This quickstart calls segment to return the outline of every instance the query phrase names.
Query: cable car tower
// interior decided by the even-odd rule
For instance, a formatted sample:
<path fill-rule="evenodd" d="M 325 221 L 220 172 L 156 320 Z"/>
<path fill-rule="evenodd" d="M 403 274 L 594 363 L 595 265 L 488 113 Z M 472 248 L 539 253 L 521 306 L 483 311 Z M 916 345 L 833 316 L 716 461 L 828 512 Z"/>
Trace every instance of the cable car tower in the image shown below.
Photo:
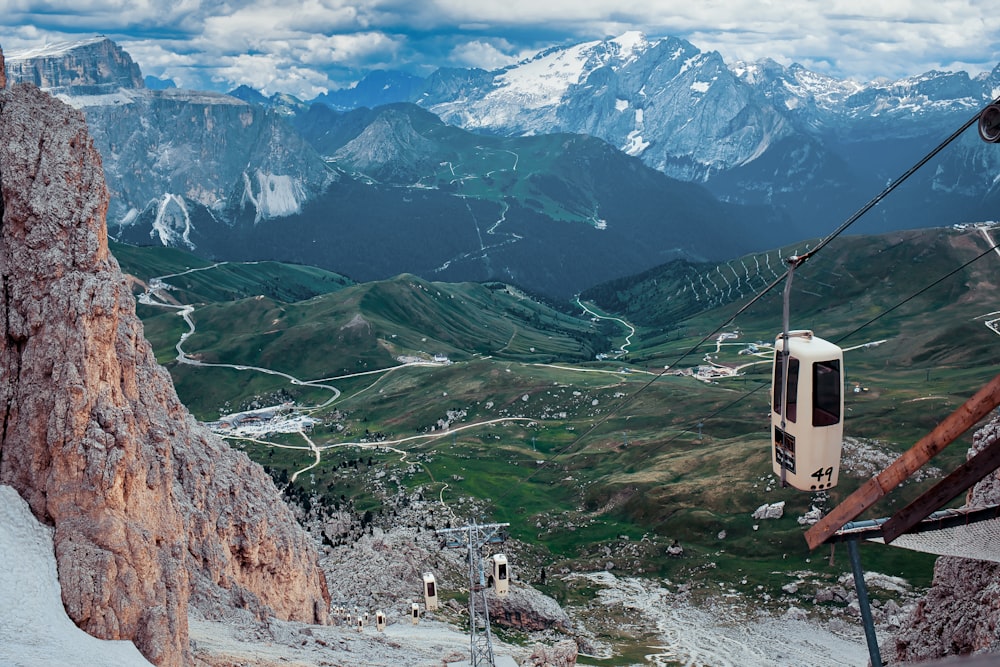
<path fill-rule="evenodd" d="M 505 538 L 502 529 L 508 527 L 510 523 L 478 524 L 473 520 L 471 524 L 462 528 L 439 529 L 435 532 L 444 536 L 443 547 L 467 549 L 469 585 L 470 653 L 470 667 L 495 667 L 495 662 L 486 596 L 486 580 L 482 555 L 482 550 L 486 545 L 502 543 Z"/>

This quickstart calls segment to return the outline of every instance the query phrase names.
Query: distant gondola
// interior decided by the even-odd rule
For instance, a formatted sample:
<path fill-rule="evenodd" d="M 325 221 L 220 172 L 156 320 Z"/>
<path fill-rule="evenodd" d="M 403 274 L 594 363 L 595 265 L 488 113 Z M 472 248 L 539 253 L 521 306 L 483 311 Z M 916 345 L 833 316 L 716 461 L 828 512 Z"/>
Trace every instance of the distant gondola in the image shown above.
<path fill-rule="evenodd" d="M 436 581 L 432 572 L 423 573 L 423 586 L 426 609 L 430 611 L 438 610 L 439 602 L 436 587 Z"/>
<path fill-rule="evenodd" d="M 491 575 L 495 593 L 500 597 L 506 597 L 509 592 L 509 569 L 507 559 L 504 554 L 494 554 L 491 559 Z"/>

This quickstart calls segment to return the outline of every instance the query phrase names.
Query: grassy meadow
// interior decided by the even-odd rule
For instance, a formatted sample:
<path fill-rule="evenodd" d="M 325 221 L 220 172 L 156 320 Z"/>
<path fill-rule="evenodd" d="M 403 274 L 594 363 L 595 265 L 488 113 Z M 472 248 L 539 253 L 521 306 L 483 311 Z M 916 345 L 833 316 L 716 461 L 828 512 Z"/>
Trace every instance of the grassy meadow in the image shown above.
<path fill-rule="evenodd" d="M 722 265 L 673 265 L 590 291 L 580 297 L 598 312 L 621 318 L 636 327 L 625 354 L 618 353 L 630 331 L 614 320 L 594 318 L 572 305 L 545 305 L 504 284 L 440 284 L 409 275 L 362 285 L 316 269 L 269 263 L 216 266 L 176 251 L 116 247 L 112 249 L 127 272 L 146 284 L 153 277 L 199 269 L 167 280 L 178 303 L 193 305 L 197 331 L 184 342 L 184 351 L 196 360 L 242 368 L 181 365 L 174 347 L 187 328 L 174 309 L 142 304 L 137 307 L 158 360 L 170 370 L 182 401 L 203 421 L 258 404 L 294 401 L 320 422 L 307 437 L 321 450 L 321 463 L 298 476 L 292 487 L 314 502 L 376 514 L 390 511 L 390 500 L 416 493 L 451 505 L 458 516 L 481 510 L 480 520 L 511 522 L 510 534 L 528 545 L 520 555 L 523 572 L 602 569 L 611 561 L 617 573 L 655 575 L 716 591 L 720 586 L 779 597 L 781 587 L 805 569 L 830 582 L 849 569 L 844 547 L 809 552 L 796 519 L 814 506 L 831 509 L 878 469 L 843 470 L 838 488 L 815 495 L 780 488 L 771 472 L 768 422 L 770 346 L 781 327 L 780 289 L 761 299 L 732 323 L 715 330 L 783 270 L 782 261 L 794 248 L 741 258 Z M 976 257 L 989 247 L 978 230 L 926 230 L 839 240 L 796 272 L 791 327 L 808 328 L 846 348 L 846 435 L 889 460 L 911 445 L 994 376 L 1000 365 L 1000 339 L 984 323 L 999 310 L 997 256 Z M 312 465 L 315 457 L 303 435 L 289 434 L 233 443 L 284 481 Z M 928 585 L 934 558 L 889 547 L 865 544 L 862 553 L 866 568 Z M 910 481 L 864 516 L 887 516 L 934 482 Z M 932 462 L 945 473 L 966 459 L 969 433 Z M 750 517 L 758 505 L 786 501 L 784 518 L 761 522 Z M 541 588 L 568 602 L 585 594 L 550 578 Z M 725 369 L 713 377 L 695 378 L 697 366 Z M 297 382 L 250 369 L 258 366 L 294 376 Z M 686 550 L 683 559 L 665 554 L 675 540 Z M 443 354 L 449 363 L 403 364 L 408 360 L 430 361 Z M 338 392 L 304 383 L 319 380 Z"/>

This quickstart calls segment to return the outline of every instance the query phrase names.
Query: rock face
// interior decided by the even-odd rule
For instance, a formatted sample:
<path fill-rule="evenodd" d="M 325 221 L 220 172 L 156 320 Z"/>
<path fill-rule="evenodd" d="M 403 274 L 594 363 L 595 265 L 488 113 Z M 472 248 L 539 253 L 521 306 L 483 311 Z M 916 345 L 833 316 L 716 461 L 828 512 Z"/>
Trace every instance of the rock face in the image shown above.
<path fill-rule="evenodd" d="M 1000 652 L 1000 563 L 949 557 L 941 557 L 936 561 L 932 586 L 927 595 L 902 624 L 902 629 L 883 647 L 882 655 L 891 659 L 893 664 L 935 659 L 947 656 L 986 652 Z M 1000 503 L 1000 475 L 995 471 L 971 489 L 967 496 L 967 506 L 982 506 Z M 969 456 L 973 455 L 1000 437 L 1000 416 L 976 432 Z"/>
<path fill-rule="evenodd" d="M 147 242 L 155 235 L 161 243 L 195 249 L 200 240 L 192 231 L 192 217 L 215 215 L 231 226 L 238 217 L 258 221 L 297 214 L 336 179 L 336 173 L 276 114 L 223 94 L 180 90 L 146 90 L 139 67 L 123 49 L 104 37 L 8 53 L 8 74 L 12 82 L 32 83 L 85 112 L 94 143 L 103 156 L 105 175 L 111 194 L 108 224 L 128 227 L 141 217 L 151 221 L 154 233 L 145 238 L 128 238 L 134 242 Z"/>
<path fill-rule="evenodd" d="M 96 37 L 82 42 L 71 42 L 48 45 L 39 50 L 49 54 L 48 58 L 35 58 L 36 51 L 23 52 L 16 58 L 11 58 L 10 75 L 13 80 L 30 83 L 56 94 L 74 90 L 77 94 L 96 95 L 112 92 L 121 87 L 140 88 L 144 85 L 139 67 L 128 54 L 106 37 Z"/>
<path fill-rule="evenodd" d="M 552 646 L 539 646 L 535 647 L 528 659 L 524 664 L 533 667 L 574 667 L 577 663 L 578 649 L 575 642 L 571 640 L 564 640 Z"/>
<path fill-rule="evenodd" d="M 572 624 L 568 616 L 555 600 L 528 586 L 515 585 L 511 587 L 508 597 L 500 598 L 490 588 L 487 597 L 491 622 L 521 631 L 536 631 L 555 629 L 568 632 Z"/>
<path fill-rule="evenodd" d="M 133 640 L 144 655 L 158 665 L 180 665 L 189 661 L 187 614 L 189 600 L 210 616 L 233 606 L 292 620 L 324 622 L 329 599 L 315 551 L 262 469 L 199 426 L 178 400 L 168 374 L 158 366 L 135 313 L 135 301 L 108 247 L 105 219 L 109 199 L 98 157 L 81 114 L 28 84 L 0 90 L 0 298 L 0 482 L 15 487 L 39 520 L 53 526 L 56 557 L 66 611 L 81 628 L 100 638 Z"/>

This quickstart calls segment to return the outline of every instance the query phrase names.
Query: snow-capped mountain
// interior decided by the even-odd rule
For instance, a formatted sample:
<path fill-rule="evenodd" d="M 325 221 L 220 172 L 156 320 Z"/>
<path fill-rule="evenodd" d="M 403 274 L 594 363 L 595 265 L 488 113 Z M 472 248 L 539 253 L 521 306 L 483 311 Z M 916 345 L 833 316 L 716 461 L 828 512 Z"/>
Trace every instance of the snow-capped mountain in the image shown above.
<path fill-rule="evenodd" d="M 228 95 L 178 89 L 146 90 L 138 67 L 126 52 L 105 37 L 6 54 L 6 65 L 11 80 L 33 82 L 84 113 L 100 154 L 112 198 L 108 217 L 109 227 L 128 227 L 141 218 L 146 220 L 152 240 L 195 250 L 199 233 L 192 226 L 192 209 L 201 209 L 227 225 L 249 216 L 254 221 L 286 217 L 300 212 L 306 203 L 321 194 L 337 176 L 278 114 Z"/>
<path fill-rule="evenodd" d="M 793 136 L 820 138 L 831 134 L 850 135 L 856 122 L 867 132 L 871 124 L 882 125 L 885 135 L 907 134 L 915 126 L 949 118 L 951 114 L 973 112 L 1000 93 L 1000 70 L 973 79 L 963 72 L 932 72 L 894 82 L 856 83 L 815 73 L 795 64 L 785 67 L 771 60 L 727 65 L 717 52 L 703 52 L 687 41 L 673 37 L 650 39 L 634 31 L 614 38 L 546 50 L 518 64 L 492 73 L 454 70 L 427 81 L 426 89 L 413 99 L 449 122 L 469 129 L 505 134 L 536 134 L 560 131 L 584 133 L 600 137 L 628 154 L 641 156 L 646 164 L 677 177 L 707 181 L 720 172 L 746 165 L 761 156 L 774 144 Z M 466 85 L 452 86 L 455 77 L 465 77 Z"/>
<path fill-rule="evenodd" d="M 792 130 L 769 105 L 759 104 L 753 89 L 739 80 L 716 53 L 703 53 L 684 39 L 670 38 L 650 41 L 639 33 L 626 33 L 620 37 L 547 50 L 524 62 L 494 73 L 473 90 L 465 89 L 462 96 L 446 100 L 439 82 L 429 82 L 429 91 L 416 101 L 451 123 L 475 130 L 506 134 L 542 134 L 560 131 L 588 134 L 602 138 L 629 155 L 640 156 L 647 165 L 681 179 L 703 181 L 713 172 L 729 169 L 754 159 L 772 142 L 790 134 Z"/>
<path fill-rule="evenodd" d="M 447 69 L 427 79 L 424 91 L 413 100 L 450 122 L 475 131 L 511 135 L 532 135 L 559 131 L 592 134 L 672 177 L 702 183 L 728 201 L 779 207 L 793 217 L 813 220 L 818 233 L 851 212 L 848 203 L 862 204 L 1000 94 L 1000 68 L 974 78 L 963 72 L 929 72 L 897 81 L 856 82 L 840 80 L 793 65 L 785 67 L 772 60 L 726 64 L 717 52 L 703 52 L 687 41 L 671 37 L 651 39 L 635 32 L 617 37 L 547 50 L 518 64 L 493 72 Z M 976 218 L 990 213 L 997 197 L 992 178 L 1000 169 L 1000 152 L 978 140 L 973 129 L 940 156 L 934 168 L 921 176 L 906 201 L 892 202 L 882 214 L 881 228 L 938 224 Z"/>
<path fill-rule="evenodd" d="M 108 230 L 121 241 L 181 246 L 213 258 L 270 259 L 311 263 L 365 280 L 407 272 L 444 280 L 509 280 L 553 294 L 571 294 L 595 282 L 637 272 L 674 257 L 714 259 L 826 234 L 1000 93 L 1000 70 L 973 78 L 964 73 L 930 72 L 898 81 L 861 83 L 840 80 L 770 60 L 732 64 L 681 39 L 630 34 L 551 49 L 503 70 L 443 68 L 426 78 L 376 71 L 356 86 L 307 103 L 281 94 L 269 98 L 244 86 L 227 95 L 175 89 L 148 90 L 129 55 L 104 38 L 7 55 L 10 79 L 33 81 L 85 112 L 103 159 L 112 198 Z M 993 219 L 1000 204 L 1000 147 L 983 143 L 972 128 L 867 218 L 861 233 Z"/>

